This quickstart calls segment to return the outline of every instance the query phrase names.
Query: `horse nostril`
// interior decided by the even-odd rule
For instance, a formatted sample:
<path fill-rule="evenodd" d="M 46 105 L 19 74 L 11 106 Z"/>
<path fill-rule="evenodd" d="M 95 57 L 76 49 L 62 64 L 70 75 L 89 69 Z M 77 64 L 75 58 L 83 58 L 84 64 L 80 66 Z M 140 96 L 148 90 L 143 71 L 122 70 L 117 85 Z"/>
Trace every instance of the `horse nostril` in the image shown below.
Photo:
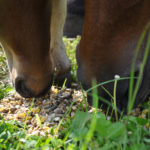
<path fill-rule="evenodd" d="M 21 78 L 17 77 L 15 81 L 15 88 L 18 93 L 22 96 L 26 98 L 29 98 L 34 96 L 33 92 L 29 89 L 27 87 L 25 83 L 25 80 Z"/>

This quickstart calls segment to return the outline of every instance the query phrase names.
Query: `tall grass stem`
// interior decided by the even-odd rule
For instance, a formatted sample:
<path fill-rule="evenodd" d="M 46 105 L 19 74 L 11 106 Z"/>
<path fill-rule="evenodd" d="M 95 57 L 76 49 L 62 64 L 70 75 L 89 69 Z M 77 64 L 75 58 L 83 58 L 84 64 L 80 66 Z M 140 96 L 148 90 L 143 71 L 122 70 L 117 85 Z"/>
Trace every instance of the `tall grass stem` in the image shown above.
<path fill-rule="evenodd" d="M 146 26 L 139 40 L 135 53 L 133 60 L 133 62 L 131 66 L 130 80 L 129 85 L 129 94 L 128 99 L 129 97 L 128 106 L 128 114 L 130 114 L 132 110 L 137 94 L 137 93 L 139 89 L 143 73 L 144 69 L 148 56 L 150 44 L 150 32 L 148 35 L 148 42 L 146 46 L 146 49 L 144 55 L 143 61 L 141 65 L 139 74 L 136 84 L 135 89 L 133 92 L 134 85 L 135 69 L 136 62 L 140 49 L 141 46 L 143 42 L 147 32 L 149 30 L 150 26 L 150 21 Z"/>

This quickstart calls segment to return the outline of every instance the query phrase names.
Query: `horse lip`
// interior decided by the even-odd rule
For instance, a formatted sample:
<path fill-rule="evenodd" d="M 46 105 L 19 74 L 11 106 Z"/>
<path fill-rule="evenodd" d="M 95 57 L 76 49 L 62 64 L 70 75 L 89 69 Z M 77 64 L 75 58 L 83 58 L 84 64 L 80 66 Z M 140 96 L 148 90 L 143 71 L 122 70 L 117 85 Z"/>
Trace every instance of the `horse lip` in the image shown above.
<path fill-rule="evenodd" d="M 52 82 L 48 82 L 47 86 L 39 93 L 37 95 L 32 89 L 28 88 L 28 86 L 24 83 L 25 84 L 21 84 L 25 81 L 21 80 L 18 80 L 20 81 L 16 81 L 15 84 L 15 88 L 16 90 L 22 97 L 27 98 L 38 98 L 43 96 L 47 93 L 48 93 L 49 90 L 52 84 Z"/>

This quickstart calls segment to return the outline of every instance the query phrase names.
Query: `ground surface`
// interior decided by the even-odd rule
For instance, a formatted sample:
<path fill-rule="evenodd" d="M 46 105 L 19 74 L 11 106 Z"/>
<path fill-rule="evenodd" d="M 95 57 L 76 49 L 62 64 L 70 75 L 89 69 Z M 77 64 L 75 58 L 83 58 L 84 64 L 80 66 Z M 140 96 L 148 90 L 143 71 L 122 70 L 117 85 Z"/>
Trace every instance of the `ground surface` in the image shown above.
<path fill-rule="evenodd" d="M 52 87 L 49 94 L 48 94 L 44 97 L 40 98 L 28 99 L 23 98 L 16 93 L 12 94 L 10 94 L 4 98 L 0 101 L 0 113 L 7 121 L 10 120 L 21 121 L 19 122 L 25 123 L 26 121 L 27 127 L 27 134 L 45 135 L 44 134 L 45 132 L 49 130 L 50 127 L 58 125 L 61 120 L 64 116 L 64 115 L 67 111 L 71 110 L 70 115 L 70 117 L 73 117 L 78 106 L 82 100 L 83 99 L 81 90 L 77 90 L 76 87 L 77 85 L 74 84 L 75 89 L 68 88 L 62 89 L 62 90 L 53 86 Z M 38 119 L 39 117 L 40 122 L 39 124 Z M 72 103 L 72 107 L 70 109 L 70 107 Z"/>

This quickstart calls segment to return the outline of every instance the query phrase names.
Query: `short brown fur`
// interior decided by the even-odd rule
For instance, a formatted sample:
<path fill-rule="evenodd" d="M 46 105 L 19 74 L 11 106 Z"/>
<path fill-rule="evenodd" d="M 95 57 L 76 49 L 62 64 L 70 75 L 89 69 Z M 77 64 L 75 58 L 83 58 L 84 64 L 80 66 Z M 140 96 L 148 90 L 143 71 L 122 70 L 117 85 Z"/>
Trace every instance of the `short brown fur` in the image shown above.
<path fill-rule="evenodd" d="M 85 17 L 82 35 L 81 41 L 78 48 L 77 54 L 78 66 L 78 78 L 81 83 L 83 83 L 84 88 L 87 89 L 91 86 L 92 79 L 96 79 L 98 83 L 113 79 L 116 74 L 122 76 L 120 77 L 125 77 L 130 75 L 131 66 L 135 50 L 140 36 L 144 28 L 150 19 L 150 0 L 92 0 L 85 0 Z M 127 105 L 128 97 L 127 99 L 128 85 L 128 81 L 122 81 L 124 82 L 119 82 L 117 90 L 118 108 L 123 109 Z M 146 76 L 145 80 L 149 80 L 146 84 L 143 80 L 142 86 L 147 87 L 147 91 L 144 97 L 140 96 L 136 103 L 139 103 L 139 101 L 143 101 L 150 91 L 150 78 Z M 142 57 L 145 49 L 146 39 L 145 39 L 138 58 L 135 70 L 138 72 L 140 65 L 142 61 Z M 104 91 L 99 88 L 99 95 L 107 99 L 111 99 Z M 113 95 L 113 84 L 108 84 L 110 85 L 105 86 L 108 91 Z M 150 64 L 147 63 L 146 69 L 150 68 Z M 147 74 L 147 76 L 150 76 L 150 73 L 147 72 L 143 77 Z M 145 88 L 143 88 L 144 93 Z"/>

